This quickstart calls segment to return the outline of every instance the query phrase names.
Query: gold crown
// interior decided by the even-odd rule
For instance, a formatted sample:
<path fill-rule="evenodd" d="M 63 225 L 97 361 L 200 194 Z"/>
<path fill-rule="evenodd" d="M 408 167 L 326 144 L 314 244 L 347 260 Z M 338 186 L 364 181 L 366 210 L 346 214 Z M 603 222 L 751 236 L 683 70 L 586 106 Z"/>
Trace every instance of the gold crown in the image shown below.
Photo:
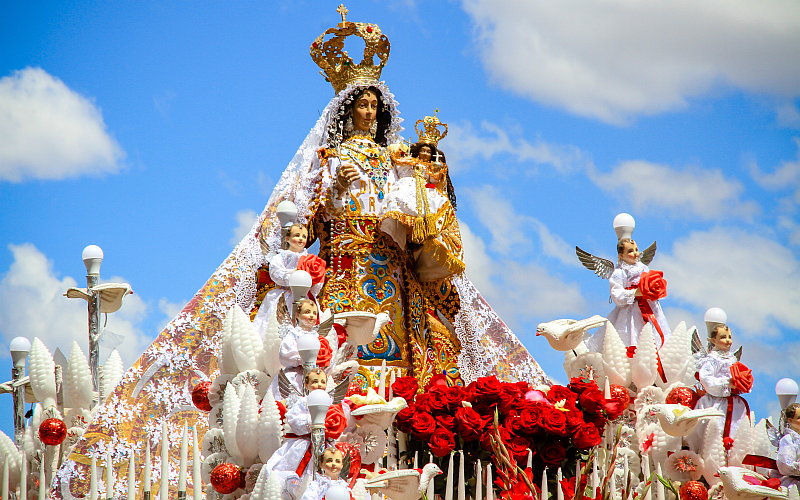
<path fill-rule="evenodd" d="M 337 94 L 349 84 L 357 82 L 369 82 L 378 81 L 382 70 L 389 56 L 390 46 L 388 39 L 376 24 L 359 23 L 346 21 L 347 9 L 341 4 L 337 10 L 341 15 L 343 21 L 335 27 L 329 29 L 315 39 L 311 46 L 310 54 L 315 63 L 323 70 L 319 72 L 332 84 Z M 365 45 L 363 61 L 356 65 L 344 49 L 345 38 L 354 34 L 364 39 Z M 381 63 L 375 67 L 374 62 L 375 55 Z M 334 34 L 328 41 L 324 41 L 325 37 L 330 34 Z"/>
<path fill-rule="evenodd" d="M 448 132 L 448 128 L 447 124 L 440 122 L 437 116 L 438 112 L 438 108 L 437 108 L 433 117 L 429 116 L 418 120 L 415 125 L 415 130 L 419 137 L 419 142 L 437 146 L 438 142 L 446 136 Z M 423 125 L 423 130 L 422 132 L 418 129 L 421 122 Z M 443 126 L 444 130 L 440 131 L 438 126 Z"/>

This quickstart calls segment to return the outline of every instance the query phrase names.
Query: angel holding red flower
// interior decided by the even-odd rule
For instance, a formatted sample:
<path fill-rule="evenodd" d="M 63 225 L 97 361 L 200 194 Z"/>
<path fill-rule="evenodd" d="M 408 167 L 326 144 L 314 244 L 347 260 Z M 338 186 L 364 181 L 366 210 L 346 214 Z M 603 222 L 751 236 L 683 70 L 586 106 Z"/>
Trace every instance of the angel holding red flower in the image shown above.
<path fill-rule="evenodd" d="M 631 238 L 635 224 L 633 217 L 624 213 L 614 218 L 614 227 L 618 240 L 617 247 L 618 261 L 615 266 L 611 261 L 593 255 L 577 247 L 576 252 L 581 263 L 602 278 L 609 279 L 611 298 L 616 306 L 607 317 L 618 333 L 626 347 L 636 346 L 645 324 L 651 323 L 655 331 L 657 349 L 663 345 L 671 333 L 668 323 L 659 303 L 659 299 L 666 297 L 666 281 L 660 271 L 651 271 L 648 266 L 656 253 L 656 242 L 640 253 L 636 242 Z M 602 352 L 606 328 L 605 324 L 590 338 L 586 341 L 587 348 L 594 352 Z"/>

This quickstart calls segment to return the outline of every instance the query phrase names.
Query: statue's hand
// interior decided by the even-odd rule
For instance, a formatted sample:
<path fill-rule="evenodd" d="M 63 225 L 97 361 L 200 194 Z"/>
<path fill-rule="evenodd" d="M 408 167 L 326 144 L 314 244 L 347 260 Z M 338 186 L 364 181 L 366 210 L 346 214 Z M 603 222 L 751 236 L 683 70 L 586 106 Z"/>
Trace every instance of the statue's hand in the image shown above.
<path fill-rule="evenodd" d="M 347 187 L 353 182 L 357 180 L 360 176 L 355 166 L 349 163 L 344 163 L 339 166 L 337 177 L 337 182 L 343 187 Z"/>

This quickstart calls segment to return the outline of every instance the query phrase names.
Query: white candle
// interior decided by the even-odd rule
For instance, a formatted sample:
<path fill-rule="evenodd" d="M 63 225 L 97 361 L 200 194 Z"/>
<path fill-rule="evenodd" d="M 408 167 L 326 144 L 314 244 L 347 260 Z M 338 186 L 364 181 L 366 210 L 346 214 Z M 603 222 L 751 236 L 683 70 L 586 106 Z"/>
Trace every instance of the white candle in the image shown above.
<path fill-rule="evenodd" d="M 192 475 L 194 500 L 202 500 L 203 496 L 202 491 L 201 464 L 200 458 L 201 452 L 198 445 L 197 424 L 196 424 L 192 431 L 193 437 L 193 470 Z"/>
<path fill-rule="evenodd" d="M 418 453 L 416 450 L 415 453 L 413 463 L 413 468 L 415 469 L 419 468 L 418 461 Z"/>
<path fill-rule="evenodd" d="M 563 478 L 562 471 L 563 470 L 559 467 L 557 470 L 557 479 L 556 483 L 557 493 L 557 500 L 564 500 L 564 494 L 563 490 L 561 486 L 561 482 Z"/>
<path fill-rule="evenodd" d="M 386 377 L 386 361 L 382 359 L 381 367 L 378 392 L 381 399 L 386 397 L 385 389 Z"/>
<path fill-rule="evenodd" d="M 604 397 L 605 399 L 609 399 L 611 398 L 610 385 L 608 378 L 606 378 L 605 381 L 604 393 Z"/>
<path fill-rule="evenodd" d="M 97 500 L 98 495 L 97 480 L 97 471 L 96 458 L 97 457 L 93 456 L 91 461 L 90 474 L 90 500 Z"/>
<path fill-rule="evenodd" d="M 106 480 L 105 478 L 106 498 L 111 500 L 113 497 L 113 479 L 112 475 L 113 465 L 111 459 L 111 453 L 109 449 L 106 454 L 106 468 L 105 472 Z"/>
<path fill-rule="evenodd" d="M 609 499 L 614 500 L 617 498 L 616 491 L 616 475 L 615 470 L 611 472 L 609 483 Z M 615 469 L 617 464 L 613 463 L 609 466 Z"/>
<path fill-rule="evenodd" d="M 128 473 L 127 500 L 134 500 L 136 495 L 135 476 L 135 454 L 134 450 L 131 450 L 129 460 Z"/>
<path fill-rule="evenodd" d="M 433 476 L 429 482 L 426 494 L 428 499 L 433 499 L 434 497 L 434 480 L 435 476 Z M 429 454 L 429 463 L 433 462 L 433 458 L 432 454 Z"/>
<path fill-rule="evenodd" d="M 393 391 L 392 387 L 394 384 L 396 380 L 396 373 L 393 368 L 392 370 L 391 368 L 390 380 L 389 393 L 389 399 L 393 399 Z M 428 499 L 431 500 L 433 499 Z"/>
<path fill-rule="evenodd" d="M 542 478 L 541 491 L 541 499 L 544 500 L 548 500 L 549 490 L 548 491 L 547 472 L 547 468 L 545 468 L 543 472 Z"/>
<path fill-rule="evenodd" d="M 150 500 L 151 486 L 151 470 L 152 468 L 151 459 L 150 440 L 148 435 L 145 444 L 145 458 L 143 480 L 143 496 L 146 500 Z"/>
<path fill-rule="evenodd" d="M 459 460 L 459 472 L 458 493 L 457 500 L 466 500 L 465 489 L 465 474 L 464 457 L 463 450 L 459 450 L 460 457 Z"/>
<path fill-rule="evenodd" d="M 5 457 L 3 466 L 2 479 L 2 485 L 0 488 L 0 493 L 3 499 L 7 499 L 9 490 L 9 472 L 8 461 L 9 463 L 8 457 Z"/>
<path fill-rule="evenodd" d="M 531 467 L 532 469 L 532 451 L 530 448 L 529 451 L 527 459 L 527 465 L 526 467 L 530 469 Z"/>
<path fill-rule="evenodd" d="M 492 471 L 491 473 L 492 467 L 491 461 L 487 464 L 486 471 L 486 500 L 494 500 L 493 494 Z"/>
<path fill-rule="evenodd" d="M 629 481 L 629 460 L 627 456 L 625 456 L 624 465 L 623 492 L 626 488 L 627 490 L 628 479 Z"/>
<path fill-rule="evenodd" d="M 178 492 L 186 492 L 187 473 L 188 451 L 187 423 L 184 421 L 181 444 L 180 455 L 179 471 Z"/>
<path fill-rule="evenodd" d="M 27 458 L 24 450 L 21 450 L 21 466 L 20 489 L 20 493 L 18 497 L 21 500 L 26 500 L 28 496 L 27 493 Z"/>
<path fill-rule="evenodd" d="M 597 488 L 599 485 L 599 474 L 598 470 L 597 461 L 593 459 L 593 467 L 591 479 L 592 481 L 591 485 L 592 489 L 591 496 L 595 498 Z"/>
<path fill-rule="evenodd" d="M 40 464 L 40 480 L 38 494 L 38 500 L 45 500 L 47 485 L 45 466 L 46 459 L 44 455 Z M 48 445 L 46 448 L 50 448 Z M 95 498 L 91 500 L 96 500 Z"/>
<path fill-rule="evenodd" d="M 575 486 L 576 492 L 579 488 L 581 483 L 581 464 L 579 458 L 576 462 Z M 578 498 L 583 498 L 583 494 L 579 495 L 578 494 Z"/>
<path fill-rule="evenodd" d="M 644 479 L 645 481 L 649 480 L 650 474 L 649 457 L 647 453 L 645 453 L 642 458 L 643 462 Z M 651 492 L 652 492 L 653 485 L 651 484 L 650 488 L 648 488 L 642 500 L 651 500 L 652 498 Z"/>
<path fill-rule="evenodd" d="M 161 448 L 161 467 L 160 490 L 160 500 L 168 500 L 169 486 L 169 450 L 168 427 L 165 419 L 162 423 Z"/>
<path fill-rule="evenodd" d="M 448 469 L 446 481 L 445 500 L 452 500 L 453 496 L 453 468 L 454 466 L 453 461 L 453 457 L 454 453 L 450 453 Z"/>
<path fill-rule="evenodd" d="M 482 468 L 481 461 L 477 459 L 476 464 L 476 481 L 475 496 L 475 500 L 482 500 Z"/>
<path fill-rule="evenodd" d="M 656 486 L 656 500 L 665 500 L 665 495 L 664 486 L 657 478 L 654 482 Z M 659 477 L 663 476 L 660 462 L 656 461 L 656 473 Z"/>

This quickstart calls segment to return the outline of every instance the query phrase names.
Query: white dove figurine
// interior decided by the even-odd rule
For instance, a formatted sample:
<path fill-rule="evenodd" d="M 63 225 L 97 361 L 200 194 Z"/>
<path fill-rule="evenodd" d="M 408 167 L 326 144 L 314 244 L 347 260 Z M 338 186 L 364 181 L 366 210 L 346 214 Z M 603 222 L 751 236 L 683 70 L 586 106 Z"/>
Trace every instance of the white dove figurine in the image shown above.
<path fill-rule="evenodd" d="M 367 481 L 365 486 L 371 490 L 371 493 L 381 493 L 392 500 L 419 500 L 427 489 L 428 485 L 435 475 L 442 474 L 441 470 L 435 463 L 428 463 L 421 469 L 407 469 L 399 470 L 383 473 Z"/>
<path fill-rule="evenodd" d="M 661 426 L 665 433 L 671 436 L 685 436 L 689 434 L 701 420 L 709 419 L 715 417 L 724 417 L 726 414 L 712 407 L 703 409 L 691 409 L 685 406 L 678 404 L 656 404 L 651 406 L 659 420 Z"/>
<path fill-rule="evenodd" d="M 583 339 L 586 332 L 591 329 L 598 327 L 605 323 L 607 319 L 599 315 L 595 315 L 590 318 L 578 321 L 570 319 L 561 319 L 539 324 L 537 328 L 536 336 L 545 336 L 551 347 L 558 351 L 568 351 L 577 347 Z"/>
<path fill-rule="evenodd" d="M 744 468 L 730 466 L 732 467 L 720 467 L 717 474 L 721 480 L 725 496 L 729 500 L 761 500 L 765 498 L 780 500 L 788 500 L 789 496 L 788 489 L 782 486 L 777 489 L 767 486 L 759 484 L 751 484 L 751 482 L 758 482 L 767 481 L 766 477 L 760 474 Z M 751 478 L 749 483 L 745 478 L 745 475 Z"/>

